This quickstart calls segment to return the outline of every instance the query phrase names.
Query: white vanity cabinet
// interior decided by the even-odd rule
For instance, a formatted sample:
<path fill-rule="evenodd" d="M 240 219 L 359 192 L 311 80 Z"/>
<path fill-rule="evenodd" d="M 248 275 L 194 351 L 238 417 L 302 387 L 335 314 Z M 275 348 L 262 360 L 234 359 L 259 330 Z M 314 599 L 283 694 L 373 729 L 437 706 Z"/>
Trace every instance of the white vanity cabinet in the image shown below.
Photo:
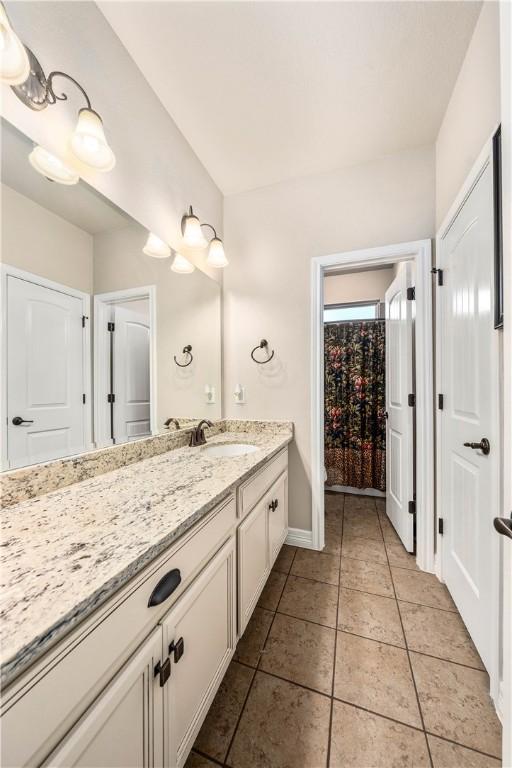
<path fill-rule="evenodd" d="M 287 533 L 287 449 L 283 450 L 238 488 L 236 494 L 229 495 L 164 552 L 23 673 L 2 694 L 1 726 L 2 730 L 1 766 L 48 766 L 64 768 L 182 768 L 235 651 L 237 639 L 244 630 Z"/>
<path fill-rule="evenodd" d="M 109 768 L 145 768 L 162 765 L 162 704 L 158 677 L 153 673 L 161 654 L 161 629 L 156 629 L 125 666 L 118 673 L 104 692 L 79 721 L 63 741 L 43 764 L 52 768 L 104 768 L 108 764 Z"/>

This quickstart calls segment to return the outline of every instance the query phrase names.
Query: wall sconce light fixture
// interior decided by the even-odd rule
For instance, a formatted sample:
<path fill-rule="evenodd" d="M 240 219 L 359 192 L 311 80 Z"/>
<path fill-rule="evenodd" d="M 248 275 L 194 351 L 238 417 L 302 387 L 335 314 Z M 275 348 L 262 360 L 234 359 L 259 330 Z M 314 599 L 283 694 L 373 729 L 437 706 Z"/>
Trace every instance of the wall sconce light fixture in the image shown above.
<path fill-rule="evenodd" d="M 41 65 L 32 51 L 21 42 L 10 23 L 4 6 L 0 4 L 0 79 L 10 85 L 17 97 L 32 110 L 40 111 L 59 101 L 67 101 L 66 93 L 57 94 L 54 89 L 54 78 L 59 77 L 69 80 L 82 94 L 87 105 L 79 111 L 77 124 L 71 138 L 70 147 L 76 158 L 93 169 L 104 172 L 111 170 L 115 164 L 115 156 L 106 139 L 100 115 L 93 109 L 89 98 L 83 87 L 72 77 L 64 72 L 55 70 L 46 75 Z"/>
<path fill-rule="evenodd" d="M 145 245 L 143 249 L 143 253 L 154 258 L 158 258 L 162 259 L 170 257 L 171 253 L 171 247 L 150 231 Z"/>
<path fill-rule="evenodd" d="M 179 274 L 189 274 L 194 271 L 195 267 L 190 261 L 180 254 L 181 253 L 176 252 L 171 268 L 172 271 Z"/>
<path fill-rule="evenodd" d="M 75 171 L 67 166 L 57 157 L 40 146 L 35 146 L 29 156 L 29 162 L 36 171 L 51 181 L 60 183 L 66 185 L 73 185 L 79 182 L 79 174 Z"/>
<path fill-rule="evenodd" d="M 208 250 L 207 263 L 211 266 L 218 268 L 222 268 L 228 265 L 228 260 L 226 257 L 222 241 L 217 235 L 215 228 L 209 223 L 201 223 L 198 217 L 194 213 L 191 205 L 188 212 L 182 218 L 181 225 L 181 229 L 183 237 L 183 242 L 187 247 L 203 248 L 207 246 L 208 242 L 202 232 L 202 227 L 209 227 L 213 232 L 214 237 L 210 240 Z"/>

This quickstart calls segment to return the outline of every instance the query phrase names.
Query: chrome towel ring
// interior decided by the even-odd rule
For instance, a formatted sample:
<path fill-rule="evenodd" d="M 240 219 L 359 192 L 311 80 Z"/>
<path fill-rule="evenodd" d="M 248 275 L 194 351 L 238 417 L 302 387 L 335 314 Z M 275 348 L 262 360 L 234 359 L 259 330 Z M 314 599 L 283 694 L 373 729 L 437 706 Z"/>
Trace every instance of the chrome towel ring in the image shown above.
<path fill-rule="evenodd" d="M 274 356 L 275 353 L 273 349 L 270 355 L 266 360 L 258 360 L 254 355 L 255 351 L 259 349 L 264 349 L 268 352 L 268 342 L 266 339 L 262 339 L 258 345 L 254 347 L 251 353 L 251 357 L 256 363 L 261 365 L 270 362 Z"/>
<path fill-rule="evenodd" d="M 187 355 L 188 355 L 189 359 L 184 363 L 183 364 L 179 363 L 176 357 L 175 355 L 174 357 L 174 361 L 176 365 L 182 368 L 187 367 L 190 365 L 193 360 L 193 356 L 191 350 L 192 350 L 192 346 L 191 345 L 187 345 L 182 349 L 182 354 Z"/>

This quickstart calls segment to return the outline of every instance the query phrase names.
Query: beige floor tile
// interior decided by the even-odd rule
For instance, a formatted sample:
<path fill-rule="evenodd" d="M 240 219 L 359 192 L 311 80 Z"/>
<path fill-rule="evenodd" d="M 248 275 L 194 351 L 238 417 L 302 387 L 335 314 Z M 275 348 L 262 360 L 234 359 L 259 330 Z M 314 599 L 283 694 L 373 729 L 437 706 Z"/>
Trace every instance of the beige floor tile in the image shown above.
<path fill-rule="evenodd" d="M 256 607 L 243 635 L 238 642 L 234 657 L 234 660 L 256 667 L 259 661 L 261 653 L 267 637 L 274 614 L 257 606 Z"/>
<path fill-rule="evenodd" d="M 341 588 L 339 598 L 338 629 L 353 633 L 378 641 L 393 644 L 404 648 L 405 644 L 398 610 L 395 599 L 348 589 Z"/>
<path fill-rule="evenodd" d="M 342 557 L 341 562 L 340 584 L 344 587 L 364 591 L 389 597 L 394 597 L 394 593 L 389 568 L 387 565 Z"/>
<path fill-rule="evenodd" d="M 347 511 L 363 510 L 367 511 L 376 512 L 375 498 L 367 496 L 351 494 L 345 494 L 345 503 L 344 510 Z"/>
<path fill-rule="evenodd" d="M 370 516 L 365 515 L 361 516 L 349 516 L 345 515 L 344 521 L 343 532 L 344 536 L 365 538 L 371 540 L 382 541 L 383 537 L 377 515 L 375 514 Z"/>
<path fill-rule="evenodd" d="M 284 544 L 281 549 L 274 563 L 273 568 L 274 571 L 278 571 L 287 574 L 290 572 L 291 565 L 297 548 Z"/>
<path fill-rule="evenodd" d="M 326 768 L 330 712 L 330 701 L 327 697 L 265 674 L 258 671 L 254 682 L 226 763 L 234 768 Z"/>
<path fill-rule="evenodd" d="M 381 525 L 382 533 L 385 543 L 399 544 L 403 546 L 401 541 L 399 537 L 394 528 L 387 518 L 382 518 L 381 516 L 380 521 Z"/>
<path fill-rule="evenodd" d="M 344 494 L 340 493 L 333 492 L 329 493 L 325 493 L 324 498 L 324 504 L 325 510 L 330 510 L 339 512 L 342 516 L 343 513 L 345 498 Z"/>
<path fill-rule="evenodd" d="M 303 549 L 299 549 L 292 565 L 291 574 L 295 575 L 337 585 L 339 581 L 339 558 L 333 555 L 315 551 Z"/>
<path fill-rule="evenodd" d="M 433 734 L 443 736 L 465 746 L 499 757 L 501 753 L 501 728 L 489 695 L 489 683 L 487 673 L 448 662 L 411 652 L 411 660 L 426 730 Z"/>
<path fill-rule="evenodd" d="M 325 529 L 326 530 L 341 536 L 343 524 L 343 515 L 339 511 L 326 509 L 324 517 Z"/>
<path fill-rule="evenodd" d="M 335 682 L 334 691 L 335 697 L 397 720 L 408 725 L 422 727 L 407 652 L 402 649 L 345 633 L 339 631 L 336 652 Z"/>
<path fill-rule="evenodd" d="M 430 768 L 430 761 L 424 733 L 404 725 L 386 719 L 345 704 L 334 701 L 331 737 L 330 768 L 359 768 L 371 766 L 381 768 Z"/>
<path fill-rule="evenodd" d="M 203 756 L 198 754 L 194 752 L 190 752 L 190 753 L 185 764 L 185 768 L 214 768 L 217 764 L 209 760 Z"/>
<path fill-rule="evenodd" d="M 222 762 L 225 758 L 248 691 L 254 674 L 254 670 L 233 661 L 229 667 L 194 744 L 196 749 Z"/>
<path fill-rule="evenodd" d="M 260 663 L 260 669 L 329 695 L 331 695 L 334 660 L 335 630 L 278 613 L 272 625 Z"/>
<path fill-rule="evenodd" d="M 333 529 L 325 528 L 325 545 L 323 551 L 325 553 L 335 555 L 339 558 L 341 551 L 341 533 Z"/>
<path fill-rule="evenodd" d="M 445 741 L 435 736 L 428 735 L 428 740 L 434 768 L 500 768 L 501 761 L 450 742 Z"/>
<path fill-rule="evenodd" d="M 419 570 L 416 561 L 416 556 L 409 554 L 403 545 L 400 541 L 387 539 L 385 538 L 385 546 L 389 562 L 391 566 L 414 570 Z"/>
<path fill-rule="evenodd" d="M 375 505 L 376 509 L 379 514 L 379 515 L 384 514 L 385 516 L 386 512 L 386 499 L 377 497 L 375 499 Z"/>
<path fill-rule="evenodd" d="M 287 576 L 284 574 L 277 571 L 271 571 L 261 595 L 258 601 L 258 606 L 272 611 L 276 611 L 286 580 Z"/>
<path fill-rule="evenodd" d="M 440 582 L 434 574 L 423 572 L 414 572 L 410 570 L 400 568 L 392 567 L 391 571 L 397 598 L 404 601 L 416 603 L 436 608 L 454 611 L 457 610 L 445 585 Z"/>
<path fill-rule="evenodd" d="M 290 575 L 287 582 L 278 607 L 279 612 L 335 628 L 336 624 L 338 593 L 337 586 Z"/>
<path fill-rule="evenodd" d="M 484 669 L 482 662 L 459 614 L 415 604 L 403 602 L 399 602 L 399 606 L 407 642 L 409 649 L 480 669 Z"/>
<path fill-rule="evenodd" d="M 343 535 L 342 555 L 346 557 L 385 564 L 387 564 L 387 558 L 386 551 L 383 541 L 369 540 L 365 538 L 352 537 L 349 535 Z"/>

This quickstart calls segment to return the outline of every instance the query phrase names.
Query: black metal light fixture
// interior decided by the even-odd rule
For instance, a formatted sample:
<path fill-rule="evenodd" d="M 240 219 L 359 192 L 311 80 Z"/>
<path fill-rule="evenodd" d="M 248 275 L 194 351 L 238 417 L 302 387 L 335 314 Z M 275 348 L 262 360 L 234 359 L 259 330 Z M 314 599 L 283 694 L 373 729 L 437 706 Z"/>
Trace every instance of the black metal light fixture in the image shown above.
<path fill-rule="evenodd" d="M 75 157 L 86 165 L 98 171 L 107 172 L 115 166 L 115 156 L 106 139 L 101 117 L 92 107 L 88 94 L 78 81 L 63 71 L 55 70 L 46 75 L 40 63 L 34 53 L 22 43 L 10 23 L 4 6 L 0 3 L 0 79 L 9 85 L 18 98 L 28 107 L 35 111 L 40 111 L 60 101 L 66 101 L 68 97 L 65 93 L 57 93 L 54 87 L 54 78 L 64 78 L 73 84 L 80 92 L 84 98 L 86 106 L 79 110 L 77 124 L 70 140 L 70 148 Z M 46 175 L 45 168 L 51 172 L 51 165 L 46 162 L 40 167 L 31 161 L 36 170 Z M 49 177 L 62 183 L 75 183 L 56 178 Z M 63 165 L 59 158 L 54 159 Z M 74 171 L 65 167 L 70 173 Z"/>
<path fill-rule="evenodd" d="M 194 212 L 190 205 L 188 213 L 184 214 L 181 221 L 181 229 L 183 237 L 183 241 L 186 246 L 194 248 L 200 247 L 201 248 L 208 246 L 208 250 L 207 263 L 211 266 L 218 268 L 222 268 L 228 265 L 228 260 L 226 257 L 222 240 L 218 236 L 214 227 L 210 224 L 205 222 L 201 223 L 199 219 Z M 213 233 L 213 238 L 208 242 L 202 231 L 203 226 L 211 229 Z"/>

